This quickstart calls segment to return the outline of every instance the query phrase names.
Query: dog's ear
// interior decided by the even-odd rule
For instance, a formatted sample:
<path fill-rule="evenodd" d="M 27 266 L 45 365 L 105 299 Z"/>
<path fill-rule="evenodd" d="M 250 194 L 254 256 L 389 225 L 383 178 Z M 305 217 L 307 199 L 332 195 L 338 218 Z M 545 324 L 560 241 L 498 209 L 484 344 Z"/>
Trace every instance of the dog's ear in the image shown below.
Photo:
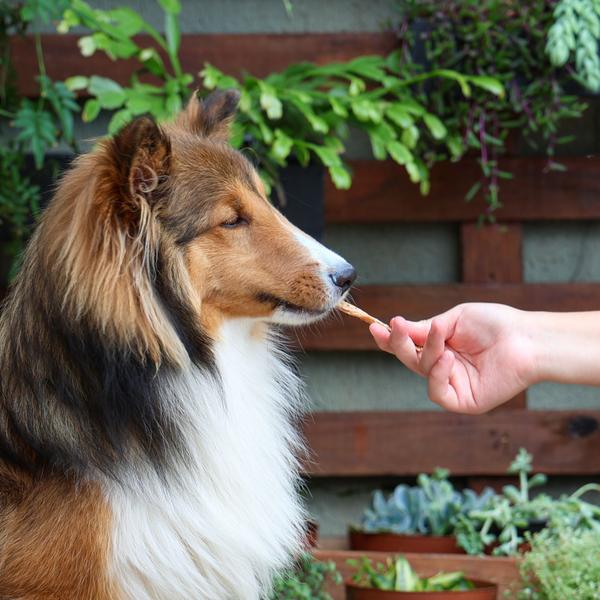
<path fill-rule="evenodd" d="M 240 98 L 240 92 L 234 89 L 214 91 L 203 99 L 199 97 L 197 92 L 194 93 L 187 106 L 178 117 L 177 124 L 187 130 L 201 136 L 208 137 L 226 142 L 229 137 L 231 124 L 235 117 Z"/>
<path fill-rule="evenodd" d="M 110 171 L 107 175 L 113 189 L 112 197 L 116 203 L 115 210 L 125 224 L 130 225 L 139 219 L 145 208 L 154 206 L 164 193 L 165 185 L 168 179 L 171 159 L 171 145 L 168 137 L 152 118 L 143 116 L 136 119 L 126 126 L 109 142 L 108 151 L 110 162 Z"/>

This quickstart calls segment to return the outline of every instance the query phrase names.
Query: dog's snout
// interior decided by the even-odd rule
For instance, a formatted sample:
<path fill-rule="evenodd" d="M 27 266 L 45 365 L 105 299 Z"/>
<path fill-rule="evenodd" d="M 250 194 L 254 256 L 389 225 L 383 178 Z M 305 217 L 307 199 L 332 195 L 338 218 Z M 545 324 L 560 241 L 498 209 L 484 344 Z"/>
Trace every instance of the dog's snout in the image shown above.
<path fill-rule="evenodd" d="M 334 272 L 330 276 L 334 284 L 338 287 L 344 292 L 348 290 L 352 285 L 356 279 L 357 274 L 355 268 L 347 263 L 339 269 Z"/>

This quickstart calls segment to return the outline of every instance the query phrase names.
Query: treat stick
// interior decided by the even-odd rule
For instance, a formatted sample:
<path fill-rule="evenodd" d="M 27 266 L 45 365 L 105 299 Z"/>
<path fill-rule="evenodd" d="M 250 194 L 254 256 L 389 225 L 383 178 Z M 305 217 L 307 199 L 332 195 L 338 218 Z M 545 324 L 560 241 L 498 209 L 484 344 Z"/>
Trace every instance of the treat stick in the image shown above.
<path fill-rule="evenodd" d="M 372 324 L 375 323 L 384 327 L 389 331 L 392 329 L 389 326 L 360 308 L 345 301 L 341 301 L 337 306 L 340 311 L 348 315 L 356 318 L 368 324 Z M 422 351 L 422 347 L 415 344 L 417 352 Z"/>
<path fill-rule="evenodd" d="M 357 318 L 362 321 L 368 324 L 373 324 L 375 323 L 384 327 L 389 331 L 392 329 L 389 326 L 360 308 L 345 301 L 341 301 L 337 306 L 337 308 L 346 314 L 353 317 Z"/>

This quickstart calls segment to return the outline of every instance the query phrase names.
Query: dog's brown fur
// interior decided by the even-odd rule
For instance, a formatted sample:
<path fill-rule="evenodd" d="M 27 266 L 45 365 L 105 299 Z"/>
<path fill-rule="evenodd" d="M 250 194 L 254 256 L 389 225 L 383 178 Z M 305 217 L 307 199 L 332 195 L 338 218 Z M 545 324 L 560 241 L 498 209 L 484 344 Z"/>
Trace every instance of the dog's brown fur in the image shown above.
<path fill-rule="evenodd" d="M 3 479 L 5 485 L 10 481 L 15 487 L 2 495 L 4 507 L 0 520 L 0 598 L 35 600 L 115 600 L 116 591 L 108 579 L 110 512 L 97 485 L 77 482 L 61 477 L 46 478 L 36 482 L 21 475 L 8 480 L 6 470 Z"/>

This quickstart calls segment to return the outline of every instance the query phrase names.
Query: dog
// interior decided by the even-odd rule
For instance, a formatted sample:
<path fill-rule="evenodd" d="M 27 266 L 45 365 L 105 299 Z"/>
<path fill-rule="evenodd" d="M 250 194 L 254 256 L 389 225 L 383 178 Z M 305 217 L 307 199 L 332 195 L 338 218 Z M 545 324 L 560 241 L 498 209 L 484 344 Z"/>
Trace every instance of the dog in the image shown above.
<path fill-rule="evenodd" d="M 302 388 L 278 336 L 280 325 L 301 325 L 323 319 L 347 293 L 355 278 L 353 266 L 290 224 L 267 200 L 263 184 L 250 162 L 228 144 L 230 125 L 236 114 L 239 93 L 221 90 L 202 100 L 196 95 L 173 121 L 162 125 L 143 115 L 78 159 L 61 180 L 25 251 L 22 267 L 7 296 L 0 322 L 0 598 L 27 600 L 255 600 L 268 592 L 271 579 L 303 545 L 304 515 L 297 493 L 301 440 L 293 425 L 302 409 Z"/>

